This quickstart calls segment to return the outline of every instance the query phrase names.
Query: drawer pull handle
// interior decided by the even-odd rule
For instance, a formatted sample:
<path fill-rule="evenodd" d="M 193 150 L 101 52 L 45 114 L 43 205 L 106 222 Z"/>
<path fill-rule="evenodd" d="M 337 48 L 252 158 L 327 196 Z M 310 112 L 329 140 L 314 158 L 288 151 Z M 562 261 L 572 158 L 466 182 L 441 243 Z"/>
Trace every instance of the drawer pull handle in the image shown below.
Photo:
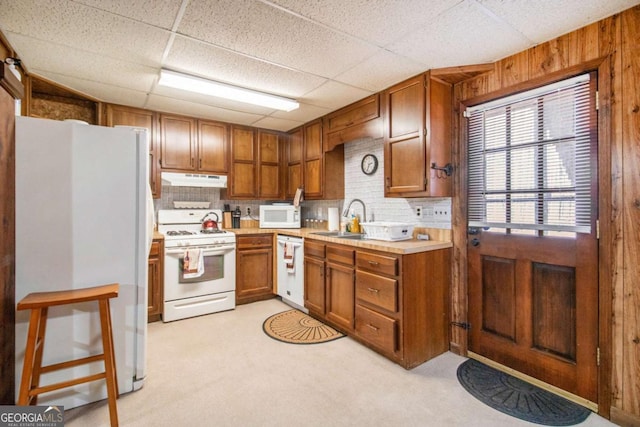
<path fill-rule="evenodd" d="M 367 290 L 373 293 L 378 293 L 379 291 L 379 289 L 375 289 L 375 288 L 368 287 L 367 289 L 369 289 Z"/>
<path fill-rule="evenodd" d="M 375 266 L 379 265 L 379 263 L 375 261 L 368 261 L 370 265 Z"/>
<path fill-rule="evenodd" d="M 379 329 L 379 328 L 371 324 L 366 325 L 373 330 L 377 332 Z"/>

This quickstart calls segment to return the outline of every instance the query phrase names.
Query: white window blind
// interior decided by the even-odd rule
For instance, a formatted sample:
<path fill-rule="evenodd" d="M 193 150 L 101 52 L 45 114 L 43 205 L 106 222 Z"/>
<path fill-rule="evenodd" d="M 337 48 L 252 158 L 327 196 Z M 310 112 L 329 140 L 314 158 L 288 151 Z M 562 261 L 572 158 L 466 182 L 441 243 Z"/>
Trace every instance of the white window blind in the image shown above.
<path fill-rule="evenodd" d="M 593 135 L 593 98 L 590 94 L 590 76 L 586 74 L 577 77 L 466 109 L 468 124 L 468 221 L 470 227 L 485 227 L 562 232 L 578 232 L 589 233 L 591 229 L 591 170 Z"/>

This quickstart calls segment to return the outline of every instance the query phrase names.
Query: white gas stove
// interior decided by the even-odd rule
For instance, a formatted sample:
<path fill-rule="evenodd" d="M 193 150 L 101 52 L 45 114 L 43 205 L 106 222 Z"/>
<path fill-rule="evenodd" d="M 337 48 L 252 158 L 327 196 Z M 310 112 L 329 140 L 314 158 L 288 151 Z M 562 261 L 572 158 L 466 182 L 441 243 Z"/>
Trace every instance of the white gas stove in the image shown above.
<path fill-rule="evenodd" d="M 222 210 L 208 209 L 174 209 L 158 211 L 158 231 L 165 236 L 164 295 L 163 321 L 167 322 L 231 309 L 235 308 L 235 258 L 236 238 L 234 233 L 215 228 L 212 232 L 201 229 L 204 218 L 216 220 L 219 227 L 222 219 Z M 192 266 L 195 257 L 201 268 L 196 271 L 188 269 L 187 265 Z M 185 264 L 185 256 L 188 260 Z"/>

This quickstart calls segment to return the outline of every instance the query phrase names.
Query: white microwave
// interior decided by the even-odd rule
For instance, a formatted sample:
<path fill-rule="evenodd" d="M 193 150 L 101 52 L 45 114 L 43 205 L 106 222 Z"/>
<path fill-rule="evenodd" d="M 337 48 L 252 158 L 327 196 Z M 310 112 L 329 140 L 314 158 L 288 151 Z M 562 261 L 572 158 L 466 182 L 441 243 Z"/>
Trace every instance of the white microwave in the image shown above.
<path fill-rule="evenodd" d="M 301 216 L 300 207 L 289 205 L 261 205 L 259 208 L 259 228 L 301 228 Z"/>

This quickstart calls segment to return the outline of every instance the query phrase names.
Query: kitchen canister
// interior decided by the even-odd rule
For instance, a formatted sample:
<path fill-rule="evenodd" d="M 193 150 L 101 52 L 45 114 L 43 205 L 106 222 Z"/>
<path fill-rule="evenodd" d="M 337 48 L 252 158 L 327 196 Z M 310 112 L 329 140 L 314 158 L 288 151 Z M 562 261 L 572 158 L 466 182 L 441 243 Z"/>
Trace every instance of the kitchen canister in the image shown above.
<path fill-rule="evenodd" d="M 338 208 L 329 207 L 328 210 L 328 225 L 327 229 L 330 231 L 338 231 L 339 229 L 339 213 Z"/>

